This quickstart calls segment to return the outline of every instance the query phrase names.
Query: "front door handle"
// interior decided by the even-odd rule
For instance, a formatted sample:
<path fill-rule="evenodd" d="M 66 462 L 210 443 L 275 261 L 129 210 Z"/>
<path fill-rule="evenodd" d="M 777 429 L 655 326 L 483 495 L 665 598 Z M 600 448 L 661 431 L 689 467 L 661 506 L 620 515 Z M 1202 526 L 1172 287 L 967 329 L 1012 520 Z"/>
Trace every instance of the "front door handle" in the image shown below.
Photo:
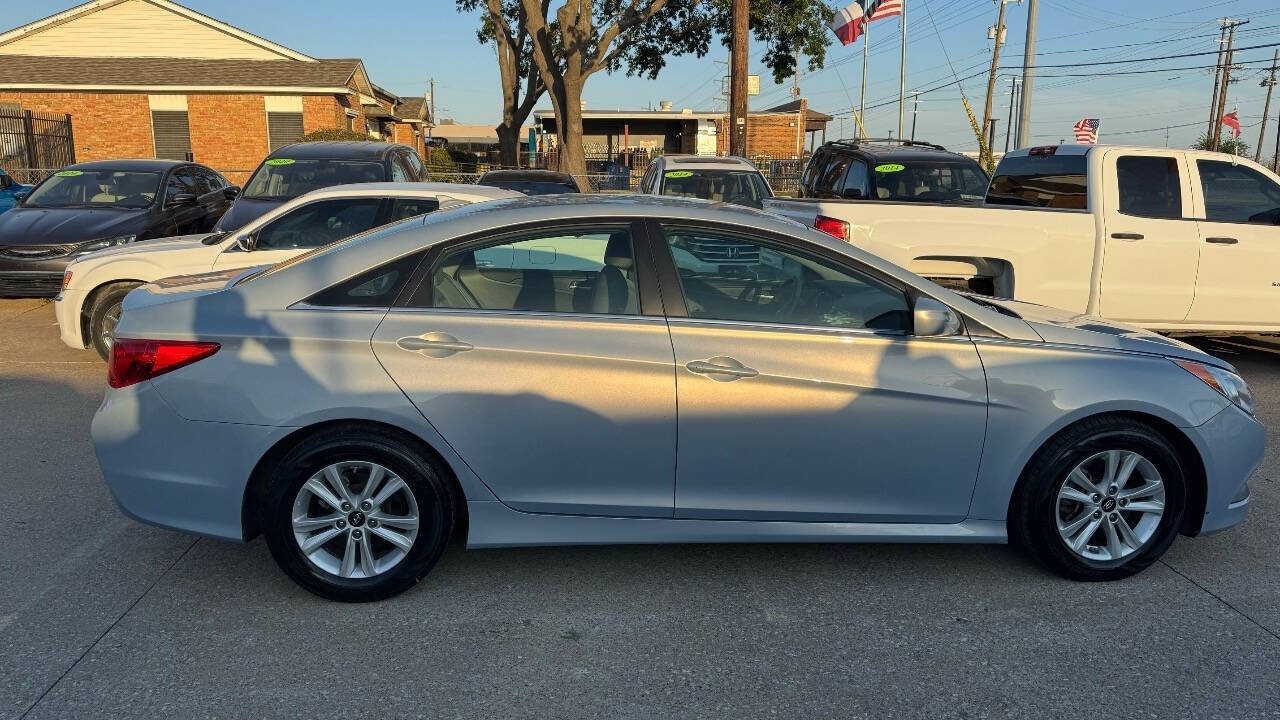
<path fill-rule="evenodd" d="M 686 368 L 691 372 L 706 375 L 712 379 L 721 382 L 726 382 L 742 378 L 749 378 L 758 376 L 758 371 L 745 365 L 733 358 L 725 356 L 718 356 L 706 360 L 692 361 L 686 364 Z"/>
<path fill-rule="evenodd" d="M 1139 233 L 1116 232 L 1111 234 L 1112 239 L 1131 240 L 1139 240 L 1144 239 L 1144 235 Z"/>
<path fill-rule="evenodd" d="M 409 336 L 401 338 L 397 341 L 397 346 L 404 350 L 435 358 L 442 358 L 461 352 L 472 350 L 474 346 L 446 333 L 436 332 L 430 332 L 419 336 Z"/>
<path fill-rule="evenodd" d="M 1208 237 L 1205 242 L 1217 244 L 1238 244 L 1238 239 L 1231 237 Z"/>

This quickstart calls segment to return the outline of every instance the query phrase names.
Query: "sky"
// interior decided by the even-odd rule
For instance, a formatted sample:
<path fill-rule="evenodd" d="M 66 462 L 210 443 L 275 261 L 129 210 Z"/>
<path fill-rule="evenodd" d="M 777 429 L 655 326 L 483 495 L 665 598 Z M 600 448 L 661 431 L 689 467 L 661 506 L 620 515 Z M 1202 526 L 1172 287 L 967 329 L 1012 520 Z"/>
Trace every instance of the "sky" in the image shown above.
<path fill-rule="evenodd" d="M 1079 64 L 1218 51 L 1218 17 L 1250 20 L 1237 31 L 1237 47 L 1280 44 L 1280 6 L 1269 0 L 1040 0 L 1037 57 L 1038 73 L 1033 92 L 1032 143 L 1045 144 L 1072 139 L 1071 126 L 1084 116 L 1101 118 L 1100 141 L 1151 146 L 1188 146 L 1208 127 L 1214 54 L 1083 67 Z M 501 113 L 495 52 L 475 39 L 478 14 L 457 13 L 453 0 L 388 0 L 366 6 L 338 0 L 178 0 L 186 6 L 314 57 L 360 57 L 374 82 L 405 97 L 423 95 L 429 78 L 435 78 L 437 114 L 461 123 L 495 124 Z M 962 151 L 977 147 L 956 86 L 937 88 L 990 67 L 992 47 L 986 31 L 996 23 L 996 0 L 907 0 L 907 90 L 922 90 L 915 137 Z M 674 57 L 656 81 L 601 73 L 590 78 L 583 96 L 589 109 L 643 109 L 671 99 L 677 108 L 724 109 L 720 80 L 727 51 L 717 41 L 708 57 Z M 828 127 L 828 138 L 854 135 L 850 109 L 858 104 L 862 72 L 862 42 L 843 47 L 832 35 L 823 69 L 802 74 L 800 86 L 811 107 L 837 117 Z M 865 123 L 871 136 L 897 135 L 900 26 L 896 17 L 872 24 Z M 1245 66 L 1231 85 L 1227 108 L 1238 108 L 1245 142 L 1256 146 L 1266 89 L 1262 86 L 1275 46 L 1238 52 L 1235 60 Z M 1006 13 L 1007 36 L 1001 51 L 1001 73 L 1014 73 L 1021 67 L 1026 25 L 1026 3 L 1009 2 Z M 0 3 L 0 29 L 12 28 L 79 4 L 71 0 L 36 0 Z M 777 86 L 759 60 L 765 46 L 753 42 L 751 72 L 761 74 L 761 94 L 750 101 L 753 111 L 791 100 L 791 80 Z M 1000 119 L 996 147 L 1002 149 L 1009 105 L 1009 79 L 999 79 L 992 114 Z M 960 85 L 980 117 L 987 83 L 985 73 Z M 1272 105 L 1264 153 L 1273 153 L 1279 92 Z M 1123 76 L 1102 73 L 1157 71 Z"/>

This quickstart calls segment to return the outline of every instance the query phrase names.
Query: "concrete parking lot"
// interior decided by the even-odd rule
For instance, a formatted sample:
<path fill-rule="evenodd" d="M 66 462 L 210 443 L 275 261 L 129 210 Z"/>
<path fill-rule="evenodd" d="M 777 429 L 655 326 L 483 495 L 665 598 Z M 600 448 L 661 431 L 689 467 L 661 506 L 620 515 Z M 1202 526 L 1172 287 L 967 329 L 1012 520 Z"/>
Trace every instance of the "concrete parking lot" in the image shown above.
<path fill-rule="evenodd" d="M 120 515 L 101 480 L 89 438 L 89 420 L 101 397 L 105 370 L 95 355 L 60 345 L 50 304 L 4 299 L 0 306 L 0 718 L 111 717 L 1010 717 L 1239 718 L 1280 716 L 1280 340 L 1257 338 L 1208 339 L 1199 344 L 1236 364 L 1251 384 L 1270 437 L 1267 461 L 1253 480 L 1254 508 L 1246 525 L 1215 537 L 1178 540 L 1164 560 L 1130 581 L 1079 585 L 1048 575 L 1004 546 L 669 546 L 450 551 L 424 583 L 394 600 L 372 605 L 340 605 L 307 595 L 277 570 L 262 541 L 239 545 L 203 540 L 135 523 Z"/>

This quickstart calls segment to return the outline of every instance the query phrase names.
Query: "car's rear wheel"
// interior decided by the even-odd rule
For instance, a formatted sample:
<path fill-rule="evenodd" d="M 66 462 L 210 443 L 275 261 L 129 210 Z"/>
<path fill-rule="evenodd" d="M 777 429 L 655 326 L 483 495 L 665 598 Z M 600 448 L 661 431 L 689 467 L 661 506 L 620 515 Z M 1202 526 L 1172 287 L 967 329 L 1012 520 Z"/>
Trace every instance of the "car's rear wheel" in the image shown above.
<path fill-rule="evenodd" d="M 139 286 L 139 283 L 117 283 L 101 291 L 98 295 L 89 314 L 89 335 L 92 345 L 104 361 L 108 358 L 113 340 L 115 328 L 120 319 L 123 300 L 131 290 Z"/>
<path fill-rule="evenodd" d="M 337 428 L 307 438 L 278 461 L 268 481 L 261 524 L 272 554 L 283 570 L 302 587 L 322 597 L 347 602 L 376 601 L 397 594 L 417 583 L 438 560 L 447 543 L 455 517 L 448 477 L 435 461 L 395 435 L 374 430 Z"/>
<path fill-rule="evenodd" d="M 1150 425 L 1118 415 L 1087 420 L 1062 432 L 1039 452 L 1028 467 L 1011 502 L 1009 522 L 1010 539 L 1051 570 L 1067 578 L 1082 580 L 1110 580 L 1128 577 L 1158 560 L 1176 537 L 1185 502 L 1185 477 L 1178 454 L 1165 437 Z"/>

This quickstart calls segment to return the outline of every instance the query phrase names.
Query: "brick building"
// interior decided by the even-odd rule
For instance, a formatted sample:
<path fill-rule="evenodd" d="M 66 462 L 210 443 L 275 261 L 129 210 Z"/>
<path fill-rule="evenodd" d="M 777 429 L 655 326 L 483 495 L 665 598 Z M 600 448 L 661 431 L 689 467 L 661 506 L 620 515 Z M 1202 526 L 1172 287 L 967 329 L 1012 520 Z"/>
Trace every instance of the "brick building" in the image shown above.
<path fill-rule="evenodd" d="M 403 141 L 422 149 L 425 104 L 419 100 L 404 100 L 372 84 L 360 59 L 317 59 L 282 46 L 166 0 L 94 0 L 0 35 L 0 114 L 11 115 L 26 111 L 71 115 L 76 161 L 128 157 L 190 158 L 226 172 L 233 181 L 243 180 L 268 152 L 314 130 L 344 127 L 379 139 Z"/>

